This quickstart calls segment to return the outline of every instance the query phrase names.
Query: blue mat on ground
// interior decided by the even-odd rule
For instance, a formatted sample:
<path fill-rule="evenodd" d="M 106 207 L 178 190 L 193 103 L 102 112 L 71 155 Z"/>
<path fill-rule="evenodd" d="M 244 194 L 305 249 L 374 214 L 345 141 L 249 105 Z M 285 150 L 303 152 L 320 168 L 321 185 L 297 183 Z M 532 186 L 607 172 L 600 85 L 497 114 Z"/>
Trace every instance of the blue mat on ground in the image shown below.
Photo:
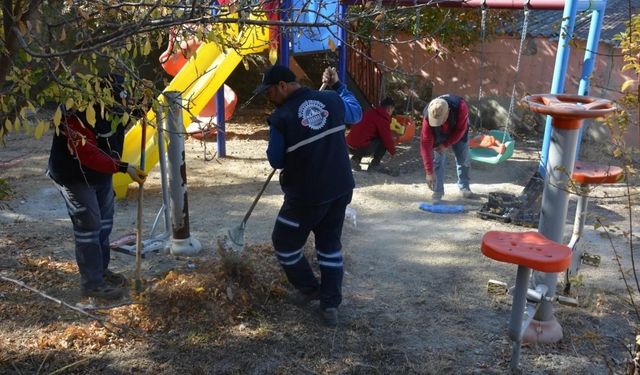
<path fill-rule="evenodd" d="M 446 204 L 438 203 L 440 204 L 421 203 L 419 207 L 421 210 L 434 213 L 461 213 L 466 211 L 463 205 L 454 205 Z"/>

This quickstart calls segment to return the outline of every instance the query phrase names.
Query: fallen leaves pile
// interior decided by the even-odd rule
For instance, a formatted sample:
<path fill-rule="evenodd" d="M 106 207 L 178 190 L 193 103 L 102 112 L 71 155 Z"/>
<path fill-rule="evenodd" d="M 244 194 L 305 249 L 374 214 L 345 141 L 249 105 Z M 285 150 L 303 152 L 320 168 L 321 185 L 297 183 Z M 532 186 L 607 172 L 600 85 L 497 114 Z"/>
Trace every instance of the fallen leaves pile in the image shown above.
<path fill-rule="evenodd" d="M 37 350 L 72 350 L 77 353 L 94 353 L 125 346 L 134 340 L 151 335 L 160 338 L 165 334 L 191 331 L 205 328 L 214 335 L 228 326 L 239 322 L 267 304 L 279 300 L 286 292 L 284 285 L 286 281 L 269 245 L 254 245 L 249 247 L 239 256 L 230 254 L 219 259 L 193 260 L 192 267 L 171 270 L 158 279 L 146 280 L 144 291 L 139 295 L 131 294 L 133 304 L 92 312 L 104 321 L 98 322 L 59 306 L 15 285 L 0 282 L 0 291 L 6 303 L 0 304 L 0 318 L 11 320 L 14 325 L 31 332 L 37 330 L 37 340 L 9 338 L 10 342 L 20 341 L 15 349 L 22 346 Z M 77 284 L 77 268 L 73 262 L 57 262 L 48 258 L 30 259 L 20 259 L 21 267 L 16 273 L 22 281 L 43 291 L 61 288 L 75 288 Z M 0 348 L 6 343 L 7 331 L 0 334 Z"/>
<path fill-rule="evenodd" d="M 229 255 L 216 260 L 196 261 L 193 270 L 189 271 L 172 270 L 159 280 L 154 280 L 139 298 L 140 303 L 127 308 L 113 310 L 110 315 L 110 320 L 147 331 L 185 329 L 205 326 L 212 327 L 233 324 L 246 315 L 266 304 L 271 298 L 278 299 L 286 292 L 283 286 L 285 281 L 282 273 L 270 247 L 266 245 L 256 245 L 247 249 L 240 255 Z"/>

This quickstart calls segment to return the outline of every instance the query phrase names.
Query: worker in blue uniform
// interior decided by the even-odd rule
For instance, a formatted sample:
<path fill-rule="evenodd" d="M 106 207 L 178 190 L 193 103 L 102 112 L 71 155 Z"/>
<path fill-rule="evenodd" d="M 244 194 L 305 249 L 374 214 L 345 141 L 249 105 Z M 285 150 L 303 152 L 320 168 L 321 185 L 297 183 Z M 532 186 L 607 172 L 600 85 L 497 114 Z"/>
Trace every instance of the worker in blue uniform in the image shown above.
<path fill-rule="evenodd" d="M 290 283 L 308 300 L 319 299 L 322 317 L 328 326 L 337 326 L 338 307 L 342 300 L 343 263 L 341 237 L 346 207 L 350 203 L 355 185 L 345 139 L 345 125 L 358 123 L 362 115 L 362 109 L 353 95 L 339 80 L 335 68 L 327 68 L 323 74 L 323 82 L 329 90 L 320 91 L 301 86 L 290 69 L 281 65 L 274 65 L 265 72 L 256 93 L 263 93 L 277 107 L 268 118 L 269 134 L 267 157 L 272 167 L 280 169 L 280 184 L 284 194 L 284 201 L 277 216 L 272 235 L 273 246 L 277 257 Z M 316 254 L 320 270 L 321 280 L 317 280 L 303 252 L 303 247 L 311 231 L 314 233 Z"/>

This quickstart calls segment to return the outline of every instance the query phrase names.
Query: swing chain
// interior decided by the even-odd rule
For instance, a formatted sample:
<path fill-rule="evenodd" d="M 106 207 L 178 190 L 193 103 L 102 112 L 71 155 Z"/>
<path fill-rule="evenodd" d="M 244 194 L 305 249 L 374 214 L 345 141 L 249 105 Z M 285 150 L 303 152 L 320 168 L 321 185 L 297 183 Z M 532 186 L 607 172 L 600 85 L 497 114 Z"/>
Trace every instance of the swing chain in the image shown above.
<path fill-rule="evenodd" d="M 483 98 L 484 64 L 484 60 L 486 29 L 486 20 L 488 11 L 486 5 L 486 1 L 483 1 L 481 8 L 482 12 L 481 19 L 481 40 L 480 63 L 480 72 L 479 76 L 480 80 L 478 96 L 478 102 Z"/>
<path fill-rule="evenodd" d="M 530 12 L 527 1 L 524 5 L 524 18 L 519 49 L 517 57 L 517 63 L 515 69 L 515 74 L 514 78 L 510 103 L 508 113 L 507 130 L 503 137 L 503 142 L 506 137 L 506 133 L 509 131 L 512 121 L 512 117 L 515 105 L 515 99 L 516 91 L 520 68 L 521 58 L 527 33 L 529 17 Z"/>
<path fill-rule="evenodd" d="M 477 129 L 479 124 L 480 128 L 482 128 L 482 118 L 481 101 L 483 97 L 484 66 L 485 43 L 486 27 L 486 21 L 488 10 L 486 4 L 486 0 L 483 0 L 481 6 L 481 36 L 480 55 L 479 64 L 480 62 L 479 79 L 479 85 L 477 105 L 476 113 L 477 115 L 474 121 L 473 128 Z"/>
<path fill-rule="evenodd" d="M 418 0 L 414 0 L 416 22 L 415 20 L 414 41 L 416 41 L 419 39 L 421 26 L 421 9 L 418 5 Z M 416 67 L 417 63 L 416 58 L 416 52 L 414 48 L 412 59 L 412 73 L 413 78 L 410 83 L 410 93 L 416 93 L 416 87 L 415 87 L 418 75 L 417 76 Z M 414 94 L 408 96 L 408 98 L 405 109 L 405 113 L 413 113 L 414 105 Z"/>

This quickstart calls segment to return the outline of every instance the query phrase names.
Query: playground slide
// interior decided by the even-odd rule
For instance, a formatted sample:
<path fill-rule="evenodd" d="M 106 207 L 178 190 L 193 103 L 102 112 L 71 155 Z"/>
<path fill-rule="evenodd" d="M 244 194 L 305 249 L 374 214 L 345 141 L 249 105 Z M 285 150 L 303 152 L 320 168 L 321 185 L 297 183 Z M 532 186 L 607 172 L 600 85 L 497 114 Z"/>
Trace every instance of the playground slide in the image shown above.
<path fill-rule="evenodd" d="M 183 124 L 186 128 L 191 121 L 191 113 L 196 114 L 203 110 L 203 109 L 243 58 L 234 48 L 222 53 L 215 43 L 205 43 L 199 47 L 196 52 L 165 89 L 164 92 L 177 91 L 182 93 L 183 117 Z M 156 132 L 156 114 L 151 110 L 146 115 L 147 122 L 145 148 L 145 171 L 149 172 L 157 163 L 159 159 Z M 122 160 L 136 165 L 140 165 L 140 152 L 142 136 L 142 119 L 126 132 Z M 268 47 L 267 30 L 255 27 L 249 29 L 249 35 L 243 35 L 242 54 L 246 54 L 260 52 Z M 132 181 L 127 174 L 119 173 L 114 175 L 113 184 L 116 195 L 119 199 L 126 196 L 127 188 Z M 161 103 L 165 102 L 164 96 L 160 95 L 158 99 Z"/>

